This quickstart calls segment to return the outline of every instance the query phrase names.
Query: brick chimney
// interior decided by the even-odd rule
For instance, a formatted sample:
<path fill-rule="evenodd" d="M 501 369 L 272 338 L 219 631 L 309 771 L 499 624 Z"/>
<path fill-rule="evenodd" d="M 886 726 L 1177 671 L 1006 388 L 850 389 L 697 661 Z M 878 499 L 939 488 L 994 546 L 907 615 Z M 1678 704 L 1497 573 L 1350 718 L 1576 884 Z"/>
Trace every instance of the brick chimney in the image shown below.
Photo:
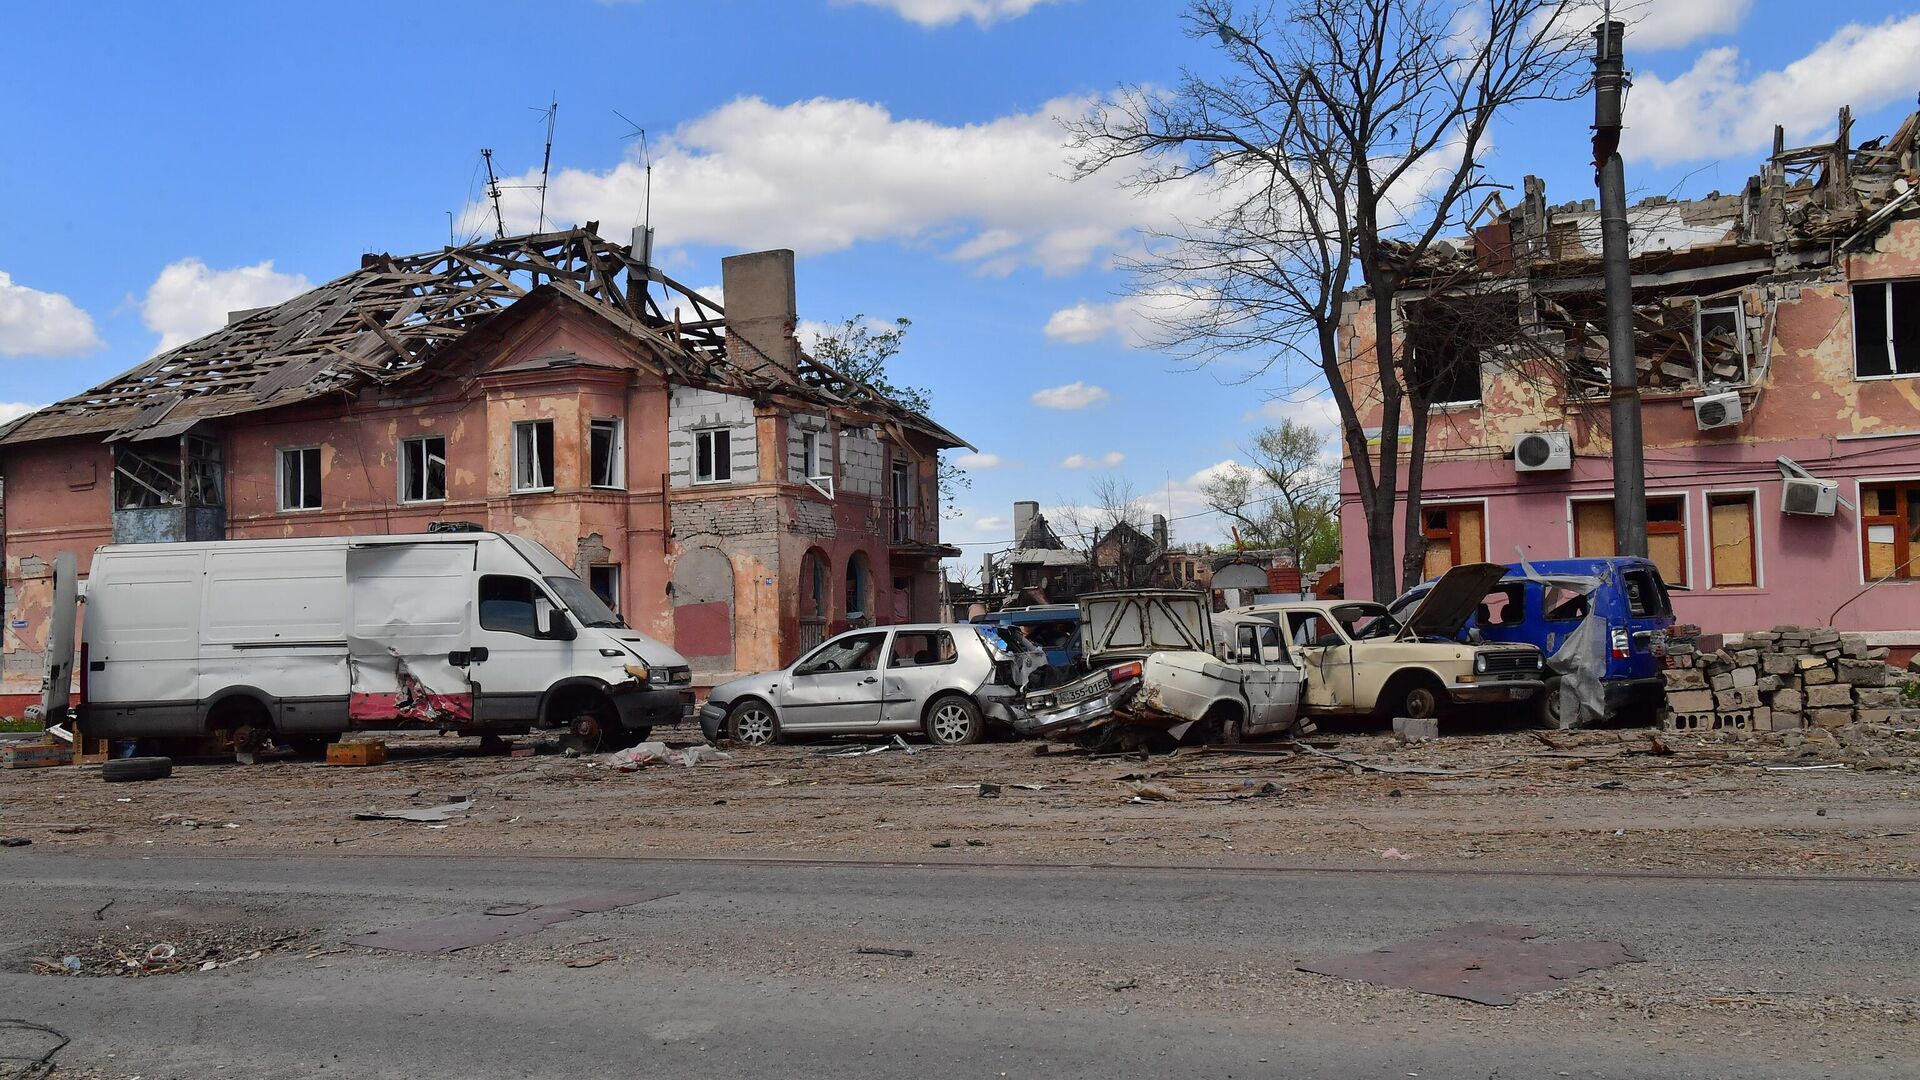
<path fill-rule="evenodd" d="M 1039 504 L 1035 501 L 1016 501 L 1013 505 L 1013 539 L 1016 546 L 1023 540 L 1039 511 Z"/>
<path fill-rule="evenodd" d="M 795 283 L 795 255 L 792 250 L 780 249 L 725 257 L 722 261 L 723 306 L 725 310 L 730 358 L 737 366 L 753 372 L 776 367 L 792 375 L 798 368 L 799 345 L 794 335 L 798 320 Z"/>

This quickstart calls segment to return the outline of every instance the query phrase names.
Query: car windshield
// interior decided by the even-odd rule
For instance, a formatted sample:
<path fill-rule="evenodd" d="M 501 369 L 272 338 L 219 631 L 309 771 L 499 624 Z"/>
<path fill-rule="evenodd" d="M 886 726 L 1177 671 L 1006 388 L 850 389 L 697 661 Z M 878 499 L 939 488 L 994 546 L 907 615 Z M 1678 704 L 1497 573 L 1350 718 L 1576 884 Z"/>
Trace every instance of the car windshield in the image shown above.
<path fill-rule="evenodd" d="M 556 595 L 564 606 L 586 627 L 626 628 L 626 624 L 583 582 L 576 577 L 555 575 L 544 578 L 545 583 Z"/>
<path fill-rule="evenodd" d="M 1401 631 L 1401 623 L 1384 609 L 1375 605 L 1337 608 L 1333 613 L 1353 640 L 1370 640 L 1394 637 Z"/>

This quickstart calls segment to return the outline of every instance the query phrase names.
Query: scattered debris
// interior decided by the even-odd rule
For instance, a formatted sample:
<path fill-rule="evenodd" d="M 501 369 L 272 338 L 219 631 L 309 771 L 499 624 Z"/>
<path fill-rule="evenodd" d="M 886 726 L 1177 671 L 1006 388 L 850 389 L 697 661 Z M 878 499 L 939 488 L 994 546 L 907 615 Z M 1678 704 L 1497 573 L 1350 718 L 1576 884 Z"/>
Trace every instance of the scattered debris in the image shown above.
<path fill-rule="evenodd" d="M 1383 859 L 1405 861 L 1411 861 L 1414 857 L 1412 854 L 1404 853 L 1396 847 L 1390 847 L 1379 853 Z"/>
<path fill-rule="evenodd" d="M 465 813 L 473 808 L 472 797 L 463 797 L 455 801 L 433 807 L 392 810 L 367 810 L 354 812 L 353 817 L 357 820 L 396 820 L 423 823 L 434 823 L 450 821 L 455 815 Z"/>
<path fill-rule="evenodd" d="M 1000 784 L 981 782 L 978 786 L 978 797 L 983 799 L 988 798 L 999 798 L 1002 789 Z"/>
<path fill-rule="evenodd" d="M 381 739 L 349 743 L 333 743 L 327 746 L 325 760 L 327 765 L 361 767 L 385 764 L 388 749 Z"/>
<path fill-rule="evenodd" d="M 446 953 L 534 933 L 550 925 L 571 920 L 585 914 L 606 912 L 673 895 L 673 892 L 626 890 L 563 901 L 502 915 L 487 913 L 454 915 L 406 927 L 378 930 L 347 939 L 345 944 L 395 951 L 428 954 Z"/>
<path fill-rule="evenodd" d="M 940 839 L 932 842 L 930 846 L 934 848 L 944 849 L 953 847 L 953 843 L 951 839 Z"/>
<path fill-rule="evenodd" d="M 856 950 L 858 954 L 867 955 L 877 955 L 901 958 L 911 958 L 916 955 L 914 950 L 882 947 L 861 946 Z"/>
<path fill-rule="evenodd" d="M 1119 992 L 1138 988 L 1140 984 L 1136 976 L 1120 983 L 1109 985 L 1109 990 L 1115 992 Z"/>
<path fill-rule="evenodd" d="M 988 841 L 982 839 L 970 838 L 966 840 L 966 845 L 970 847 L 983 847 L 988 845 Z"/>
<path fill-rule="evenodd" d="M 105 912 L 115 904 L 116 899 L 110 899 L 96 909 L 92 916 L 94 921 L 103 921 Z"/>
<path fill-rule="evenodd" d="M 1520 994 L 1549 989 L 1586 972 L 1643 959 L 1623 944 L 1602 941 L 1538 942 L 1539 931 L 1527 926 L 1472 923 L 1372 950 L 1300 964 L 1298 970 L 1381 986 L 1407 989 L 1494 1006 L 1514 1005 Z"/>
<path fill-rule="evenodd" d="M 171 776 L 174 765 L 169 757 L 131 757 L 111 759 L 101 764 L 101 779 L 108 783 L 144 781 L 161 779 Z"/>
<path fill-rule="evenodd" d="M 6 837 L 0 837 L 0 847 L 14 848 L 28 846 L 33 842 L 29 838 L 10 836 Z"/>
<path fill-rule="evenodd" d="M 38 974 L 106 977 L 161 975 L 215 970 L 254 960 L 307 937 L 308 930 L 243 927 L 199 927 L 172 931 L 175 941 L 140 940 L 131 929 L 108 934 L 82 945 L 72 945 L 49 956 L 34 957 L 29 966 Z"/>
<path fill-rule="evenodd" d="M 1151 802 L 1174 801 L 1178 799 L 1178 793 L 1169 785 L 1152 782 L 1135 782 L 1128 785 L 1132 795 L 1131 802 Z"/>
<path fill-rule="evenodd" d="M 595 967 L 603 963 L 618 958 L 612 955 L 598 955 L 600 956 L 576 958 L 567 960 L 564 965 L 570 968 L 582 969 Z"/>

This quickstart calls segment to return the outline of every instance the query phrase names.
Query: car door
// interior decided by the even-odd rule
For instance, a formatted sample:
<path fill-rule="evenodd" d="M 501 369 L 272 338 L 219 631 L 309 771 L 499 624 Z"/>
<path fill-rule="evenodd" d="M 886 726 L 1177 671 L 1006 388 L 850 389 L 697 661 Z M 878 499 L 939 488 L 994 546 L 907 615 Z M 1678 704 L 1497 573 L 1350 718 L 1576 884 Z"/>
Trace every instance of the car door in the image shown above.
<path fill-rule="evenodd" d="M 1241 623 L 1236 629 L 1236 661 L 1240 669 L 1248 711 L 1246 732 L 1250 735 L 1289 729 L 1295 723 L 1300 703 L 1303 674 L 1289 657 L 1277 626 L 1263 621 Z"/>
<path fill-rule="evenodd" d="M 1313 707 L 1349 709 L 1353 707 L 1354 687 L 1353 664 L 1353 647 L 1335 621 L 1319 610 L 1287 612 L 1289 644 L 1305 676 L 1302 704 Z"/>
<path fill-rule="evenodd" d="M 919 725 L 926 703 L 935 693 L 949 685 L 957 662 L 957 654 L 951 634 L 942 630 L 896 630 L 888 644 L 882 675 L 882 720 L 885 726 L 911 728 Z"/>
<path fill-rule="evenodd" d="M 778 703 L 781 725 L 788 730 L 855 731 L 880 726 L 883 694 L 880 671 L 890 632 L 875 630 L 846 633 L 827 642 L 794 666 Z"/>

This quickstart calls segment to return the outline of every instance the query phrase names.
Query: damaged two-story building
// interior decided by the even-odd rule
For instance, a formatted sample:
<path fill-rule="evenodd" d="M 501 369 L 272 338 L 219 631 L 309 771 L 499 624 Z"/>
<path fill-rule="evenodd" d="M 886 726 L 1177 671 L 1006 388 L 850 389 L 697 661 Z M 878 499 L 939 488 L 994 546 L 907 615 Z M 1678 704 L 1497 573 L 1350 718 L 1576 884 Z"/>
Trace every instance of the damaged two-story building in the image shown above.
<path fill-rule="evenodd" d="M 1909 116 L 1892 136 L 1854 144 L 1845 110 L 1833 143 L 1776 150 L 1741 191 L 1686 201 L 1649 198 L 1629 210 L 1636 355 L 1642 404 L 1650 552 L 1674 591 L 1678 616 L 1712 631 L 1740 631 L 1792 621 L 1865 631 L 1881 645 L 1920 644 L 1912 611 L 1920 596 L 1920 153 L 1920 116 Z M 1549 206 L 1540 180 L 1527 178 L 1524 201 L 1416 266 L 1395 318 L 1403 358 L 1435 381 L 1420 519 L 1428 577 L 1461 562 L 1614 554 L 1607 359 L 1598 216 L 1593 200 Z M 1367 438 L 1380 439 L 1371 298 L 1357 294 L 1346 308 L 1341 343 L 1355 400 L 1376 403 Z M 1343 548 L 1348 565 L 1366 565 L 1366 538 L 1349 459 L 1343 473 Z M 1491 320 L 1477 342 L 1423 331 L 1423 304 L 1455 325 L 1466 309 Z M 1347 588 L 1358 599 L 1369 586 L 1361 574 Z"/>
<path fill-rule="evenodd" d="M 704 683 L 783 665 L 838 627 L 937 618 L 940 559 L 959 554 L 938 539 L 937 453 L 967 444 L 930 419 L 809 357 L 798 340 L 793 252 L 769 251 L 723 259 L 724 310 L 587 226 L 408 256 L 366 255 L 358 269 L 277 306 L 233 314 L 225 327 L 0 429 L 5 611 L 0 713 L 36 694 L 42 677 L 54 555 L 75 552 L 83 572 L 100 544 L 485 528 L 530 536 L 557 553 L 634 627 L 676 646 Z"/>

